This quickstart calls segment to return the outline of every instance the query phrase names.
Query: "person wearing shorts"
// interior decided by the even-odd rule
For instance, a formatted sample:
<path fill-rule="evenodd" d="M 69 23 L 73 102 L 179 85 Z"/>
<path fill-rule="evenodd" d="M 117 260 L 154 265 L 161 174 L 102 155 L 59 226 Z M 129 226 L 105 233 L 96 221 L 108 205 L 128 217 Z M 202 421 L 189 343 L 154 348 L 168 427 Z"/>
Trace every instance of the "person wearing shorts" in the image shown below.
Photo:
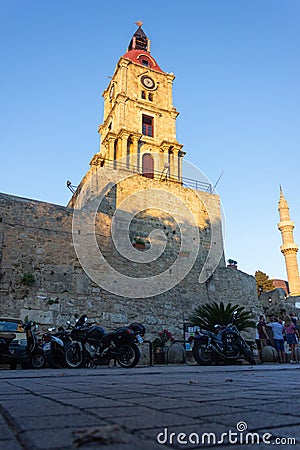
<path fill-rule="evenodd" d="M 284 327 L 282 323 L 282 319 L 280 316 L 278 319 L 274 317 L 272 320 L 272 323 L 267 324 L 267 327 L 272 329 L 273 333 L 273 337 L 274 345 L 278 353 L 279 360 L 280 364 L 285 362 L 284 341 L 284 337 L 283 335 L 284 331 Z"/>
<path fill-rule="evenodd" d="M 296 352 L 295 350 L 297 342 L 297 337 L 296 339 L 297 332 L 295 324 L 294 324 L 290 318 L 286 318 L 284 326 L 286 337 L 287 343 L 290 347 L 291 351 L 291 357 L 290 362 L 292 363 L 296 363 L 297 361 Z"/>

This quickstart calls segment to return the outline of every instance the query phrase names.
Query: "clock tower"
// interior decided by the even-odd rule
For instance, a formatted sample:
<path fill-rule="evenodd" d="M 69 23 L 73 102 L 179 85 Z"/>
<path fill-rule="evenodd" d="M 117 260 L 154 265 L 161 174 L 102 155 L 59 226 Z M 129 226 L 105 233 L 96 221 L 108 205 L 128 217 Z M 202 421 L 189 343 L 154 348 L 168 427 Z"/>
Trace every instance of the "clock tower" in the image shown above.
<path fill-rule="evenodd" d="M 173 105 L 172 96 L 172 87 L 175 76 L 171 73 L 164 72 L 150 53 L 150 41 L 142 29 L 142 22 L 137 22 L 138 27 L 129 44 L 127 51 L 119 60 L 114 73 L 108 86 L 103 93 L 104 101 L 104 116 L 103 121 L 98 130 L 101 135 L 100 151 L 94 155 L 91 161 L 91 166 L 109 166 L 117 169 L 125 168 L 144 175 L 149 178 L 164 179 L 181 183 L 182 173 L 181 161 L 185 153 L 176 138 L 176 119 L 179 113 Z"/>

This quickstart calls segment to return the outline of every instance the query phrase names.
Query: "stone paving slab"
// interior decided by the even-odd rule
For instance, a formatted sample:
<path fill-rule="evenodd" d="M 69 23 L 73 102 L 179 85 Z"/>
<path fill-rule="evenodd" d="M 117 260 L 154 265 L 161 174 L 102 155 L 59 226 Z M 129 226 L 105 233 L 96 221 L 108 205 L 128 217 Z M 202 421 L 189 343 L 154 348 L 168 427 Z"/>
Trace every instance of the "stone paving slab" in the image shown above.
<path fill-rule="evenodd" d="M 25 448 L 19 444 L 19 443 L 14 440 L 0 440 L 0 448 L 4 450 L 22 450 Z"/>
<path fill-rule="evenodd" d="M 7 427 L 5 423 L 0 425 L 0 443 L 3 440 L 9 440 L 14 439 L 14 435 L 11 429 Z"/>
<path fill-rule="evenodd" d="M 139 416 L 145 417 L 149 410 L 146 408 L 134 406 L 130 406 L 126 406 L 115 408 L 102 407 L 100 406 L 97 408 L 86 408 L 86 411 L 100 418 L 106 419 L 109 418 L 109 419 L 114 418 L 124 417 L 125 411 L 126 413 L 126 417 L 135 417 L 141 415 Z"/>
<path fill-rule="evenodd" d="M 192 449 L 208 448 L 245 449 L 264 449 L 268 444 L 252 445 L 232 445 L 228 438 L 221 444 L 204 443 L 200 445 L 190 442 L 182 445 L 183 434 L 188 436 L 192 433 L 214 433 L 218 437 L 230 430 L 236 431 L 239 423 L 243 422 L 249 432 L 271 433 L 273 437 L 295 438 L 298 442 L 285 448 L 300 448 L 300 441 L 299 374 L 300 366 L 285 365 L 217 367 L 171 366 L 141 367 L 127 370 L 116 367 L 110 368 L 102 367 L 97 369 L 22 371 L 0 371 L 0 450 L 86 450 L 90 449 L 119 450 L 154 450 L 159 448 Z M 157 443 L 157 435 L 166 429 L 169 435 L 174 432 L 173 440 L 168 439 L 164 444 Z M 86 437 L 78 441 L 79 432 Z M 290 399 L 297 405 L 292 409 Z M 283 448 L 274 444 L 271 448 Z"/>
<path fill-rule="evenodd" d="M 166 426 L 182 425 L 186 425 L 190 423 L 191 419 L 188 417 L 172 412 L 168 412 L 156 411 L 148 409 L 146 414 L 135 416 L 112 417 L 111 420 L 112 423 L 116 423 L 124 426 L 133 432 L 144 429 L 156 427 L 163 423 Z"/>
<path fill-rule="evenodd" d="M 41 430 L 45 431 L 49 429 L 53 431 L 54 428 L 56 433 L 61 428 L 65 429 L 71 422 L 72 428 L 81 427 L 87 427 L 101 425 L 107 424 L 97 416 L 93 416 L 90 414 L 85 414 L 80 412 L 76 412 L 76 413 L 70 416 L 65 414 L 61 415 L 47 416 L 23 417 L 21 421 L 18 421 L 18 427 L 21 432 L 37 430 Z"/>

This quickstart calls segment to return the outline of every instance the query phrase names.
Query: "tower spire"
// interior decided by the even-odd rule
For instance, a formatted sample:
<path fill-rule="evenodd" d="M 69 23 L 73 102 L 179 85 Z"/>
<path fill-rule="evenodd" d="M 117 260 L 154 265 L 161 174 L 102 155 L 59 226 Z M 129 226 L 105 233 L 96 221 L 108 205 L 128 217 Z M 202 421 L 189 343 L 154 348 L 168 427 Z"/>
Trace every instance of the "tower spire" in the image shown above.
<path fill-rule="evenodd" d="M 282 239 L 281 251 L 284 255 L 289 286 L 290 296 L 300 296 L 300 282 L 298 264 L 297 259 L 298 245 L 294 241 L 293 231 L 294 227 L 294 222 L 290 220 L 290 216 L 288 203 L 284 196 L 281 184 L 280 187 L 280 197 L 278 205 L 278 209 L 280 217 L 280 221 L 277 228 L 281 231 Z"/>
<path fill-rule="evenodd" d="M 141 50 L 150 53 L 150 41 L 142 29 L 143 22 L 139 21 L 138 21 L 136 22 L 135 22 L 138 27 L 131 40 L 128 47 L 128 51 L 133 50 Z"/>

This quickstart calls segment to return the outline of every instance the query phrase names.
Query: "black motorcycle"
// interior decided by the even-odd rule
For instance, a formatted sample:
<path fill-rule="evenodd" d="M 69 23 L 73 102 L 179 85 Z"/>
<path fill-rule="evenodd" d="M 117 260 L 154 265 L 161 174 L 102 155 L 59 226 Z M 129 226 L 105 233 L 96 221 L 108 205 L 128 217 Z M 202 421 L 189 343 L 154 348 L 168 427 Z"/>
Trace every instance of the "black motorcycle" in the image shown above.
<path fill-rule="evenodd" d="M 23 369 L 33 368 L 36 369 L 40 369 L 45 366 L 46 359 L 43 350 L 39 344 L 38 340 L 35 333 L 36 326 L 31 322 L 27 322 L 24 327 L 24 330 L 26 334 L 25 346 L 21 346 L 16 339 L 16 334 L 12 331 L 0 331 L 0 364 L 8 364 L 11 369 L 15 369 L 19 363 Z"/>
<path fill-rule="evenodd" d="M 143 325 L 138 323 L 134 323 L 127 327 L 121 327 L 112 332 L 107 333 L 101 326 L 87 323 L 87 316 L 83 315 L 77 322 L 70 334 L 74 343 L 70 345 L 66 352 L 66 360 L 68 365 L 73 368 L 103 365 L 108 365 L 112 359 L 122 367 L 127 368 L 131 368 L 136 366 L 140 359 L 140 352 L 137 343 L 143 342 L 143 337 L 145 333 L 145 329 Z"/>
<path fill-rule="evenodd" d="M 42 338 L 43 348 L 48 366 L 51 368 L 64 368 L 68 367 L 66 360 L 66 351 L 68 347 L 72 344 L 72 340 L 70 336 L 70 322 L 66 322 L 68 326 L 66 330 L 64 327 L 60 327 L 56 330 L 55 328 L 48 328 L 48 332 L 43 334 Z"/>
<path fill-rule="evenodd" d="M 237 313 L 234 312 L 230 323 L 225 326 L 215 325 L 216 332 L 212 332 L 207 330 L 201 329 L 193 338 L 193 346 L 192 353 L 194 358 L 199 365 L 210 365 L 222 361 L 229 362 L 233 362 L 241 358 L 243 358 L 253 365 L 255 364 L 252 347 L 243 338 L 235 324 L 235 322 L 238 318 Z"/>

